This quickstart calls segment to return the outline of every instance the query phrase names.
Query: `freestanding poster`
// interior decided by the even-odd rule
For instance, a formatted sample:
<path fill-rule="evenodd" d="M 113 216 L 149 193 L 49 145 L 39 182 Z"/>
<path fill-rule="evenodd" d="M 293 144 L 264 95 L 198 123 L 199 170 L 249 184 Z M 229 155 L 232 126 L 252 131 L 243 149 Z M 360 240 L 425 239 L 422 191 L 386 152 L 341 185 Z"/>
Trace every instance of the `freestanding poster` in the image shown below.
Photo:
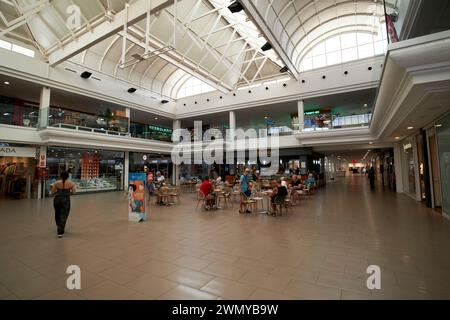
<path fill-rule="evenodd" d="M 145 189 L 146 177 L 145 173 L 130 173 L 129 176 L 128 199 L 128 203 L 129 221 L 142 222 L 147 220 L 146 205 L 145 197 L 146 195 Z"/>

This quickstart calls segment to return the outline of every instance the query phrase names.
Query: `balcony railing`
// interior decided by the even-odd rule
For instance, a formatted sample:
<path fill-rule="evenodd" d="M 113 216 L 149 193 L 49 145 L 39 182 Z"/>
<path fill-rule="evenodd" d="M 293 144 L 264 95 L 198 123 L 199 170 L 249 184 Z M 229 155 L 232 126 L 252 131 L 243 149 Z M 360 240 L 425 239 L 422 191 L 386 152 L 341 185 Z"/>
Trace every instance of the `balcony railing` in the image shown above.
<path fill-rule="evenodd" d="M 368 113 L 369 114 L 351 115 L 333 115 L 331 119 L 327 119 L 313 118 L 305 120 L 305 125 L 303 131 L 304 132 L 325 131 L 343 129 L 353 128 L 360 127 L 369 127 L 371 122 L 372 114 Z"/>
<path fill-rule="evenodd" d="M 96 128 L 92 128 L 81 126 L 74 125 L 70 124 L 57 123 L 49 127 L 63 128 L 61 129 L 69 129 L 86 132 L 96 133 L 100 133 L 109 135 L 113 135 L 123 137 L 131 137 L 130 133 L 122 133 L 122 132 L 106 130 L 102 128 L 100 129 Z"/>

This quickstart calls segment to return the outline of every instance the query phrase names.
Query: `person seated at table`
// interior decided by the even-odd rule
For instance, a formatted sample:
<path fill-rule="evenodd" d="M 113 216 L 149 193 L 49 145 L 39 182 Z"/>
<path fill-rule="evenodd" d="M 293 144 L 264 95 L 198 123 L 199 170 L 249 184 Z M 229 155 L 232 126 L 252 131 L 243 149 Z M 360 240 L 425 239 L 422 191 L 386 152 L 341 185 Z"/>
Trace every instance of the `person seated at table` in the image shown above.
<path fill-rule="evenodd" d="M 301 179 L 299 179 L 297 175 L 293 175 L 292 178 L 291 185 L 293 188 L 298 190 L 299 189 L 303 186 L 302 185 Z"/>
<path fill-rule="evenodd" d="M 215 206 L 216 201 L 214 193 L 214 187 L 209 178 L 207 177 L 206 177 L 203 182 L 200 186 L 199 189 L 205 197 L 206 199 L 206 209 L 210 209 L 210 208 Z"/>
<path fill-rule="evenodd" d="M 283 204 L 288 193 L 287 183 L 285 181 L 281 182 L 273 181 L 273 185 L 274 187 L 273 191 L 271 195 L 272 211 L 272 215 L 274 215 L 277 211 L 277 205 L 281 205 Z"/>
<path fill-rule="evenodd" d="M 305 183 L 309 189 L 313 189 L 314 188 L 316 183 L 315 180 L 314 176 L 311 172 L 308 176 L 308 178 L 305 182 Z"/>

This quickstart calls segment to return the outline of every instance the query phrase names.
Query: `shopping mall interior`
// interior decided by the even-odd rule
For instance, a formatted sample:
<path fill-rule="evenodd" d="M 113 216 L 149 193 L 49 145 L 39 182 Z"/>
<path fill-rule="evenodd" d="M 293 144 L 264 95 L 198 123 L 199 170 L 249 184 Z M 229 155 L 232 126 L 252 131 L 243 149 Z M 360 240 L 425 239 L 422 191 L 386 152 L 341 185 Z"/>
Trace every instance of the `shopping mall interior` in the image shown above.
<path fill-rule="evenodd" d="M 0 300 L 430 300 L 450 299 L 450 183 L 450 0 L 116 0 L 13 0 L 0 3 Z M 76 266 L 80 273 L 79 286 L 70 287 L 68 268 Z"/>

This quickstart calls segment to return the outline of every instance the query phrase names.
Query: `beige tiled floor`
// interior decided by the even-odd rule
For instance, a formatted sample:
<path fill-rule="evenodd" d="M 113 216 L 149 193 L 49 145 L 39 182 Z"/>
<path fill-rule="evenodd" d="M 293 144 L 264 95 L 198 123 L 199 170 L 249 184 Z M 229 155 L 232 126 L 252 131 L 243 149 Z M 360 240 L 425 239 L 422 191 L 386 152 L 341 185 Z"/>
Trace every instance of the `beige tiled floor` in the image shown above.
<path fill-rule="evenodd" d="M 262 215 L 242 216 L 237 213 L 237 208 L 214 212 L 195 210 L 194 195 L 184 195 L 180 206 L 163 208 L 152 205 L 150 209 L 150 221 L 140 224 L 127 222 L 126 197 L 119 192 L 72 197 L 72 210 L 68 225 L 68 233 L 64 239 L 56 239 L 51 200 L 0 201 L 0 299 L 300 299 L 450 299 L 450 222 L 441 217 L 438 212 L 426 208 L 405 196 L 386 191 L 369 192 L 366 179 L 357 177 L 336 181 L 291 210 L 288 215 L 277 218 Z M 371 264 L 380 265 L 382 273 L 382 291 L 370 292 L 366 286 L 366 269 Z M 80 265 L 82 273 L 82 291 L 70 291 L 65 288 L 67 276 L 65 272 L 68 265 Z"/>

